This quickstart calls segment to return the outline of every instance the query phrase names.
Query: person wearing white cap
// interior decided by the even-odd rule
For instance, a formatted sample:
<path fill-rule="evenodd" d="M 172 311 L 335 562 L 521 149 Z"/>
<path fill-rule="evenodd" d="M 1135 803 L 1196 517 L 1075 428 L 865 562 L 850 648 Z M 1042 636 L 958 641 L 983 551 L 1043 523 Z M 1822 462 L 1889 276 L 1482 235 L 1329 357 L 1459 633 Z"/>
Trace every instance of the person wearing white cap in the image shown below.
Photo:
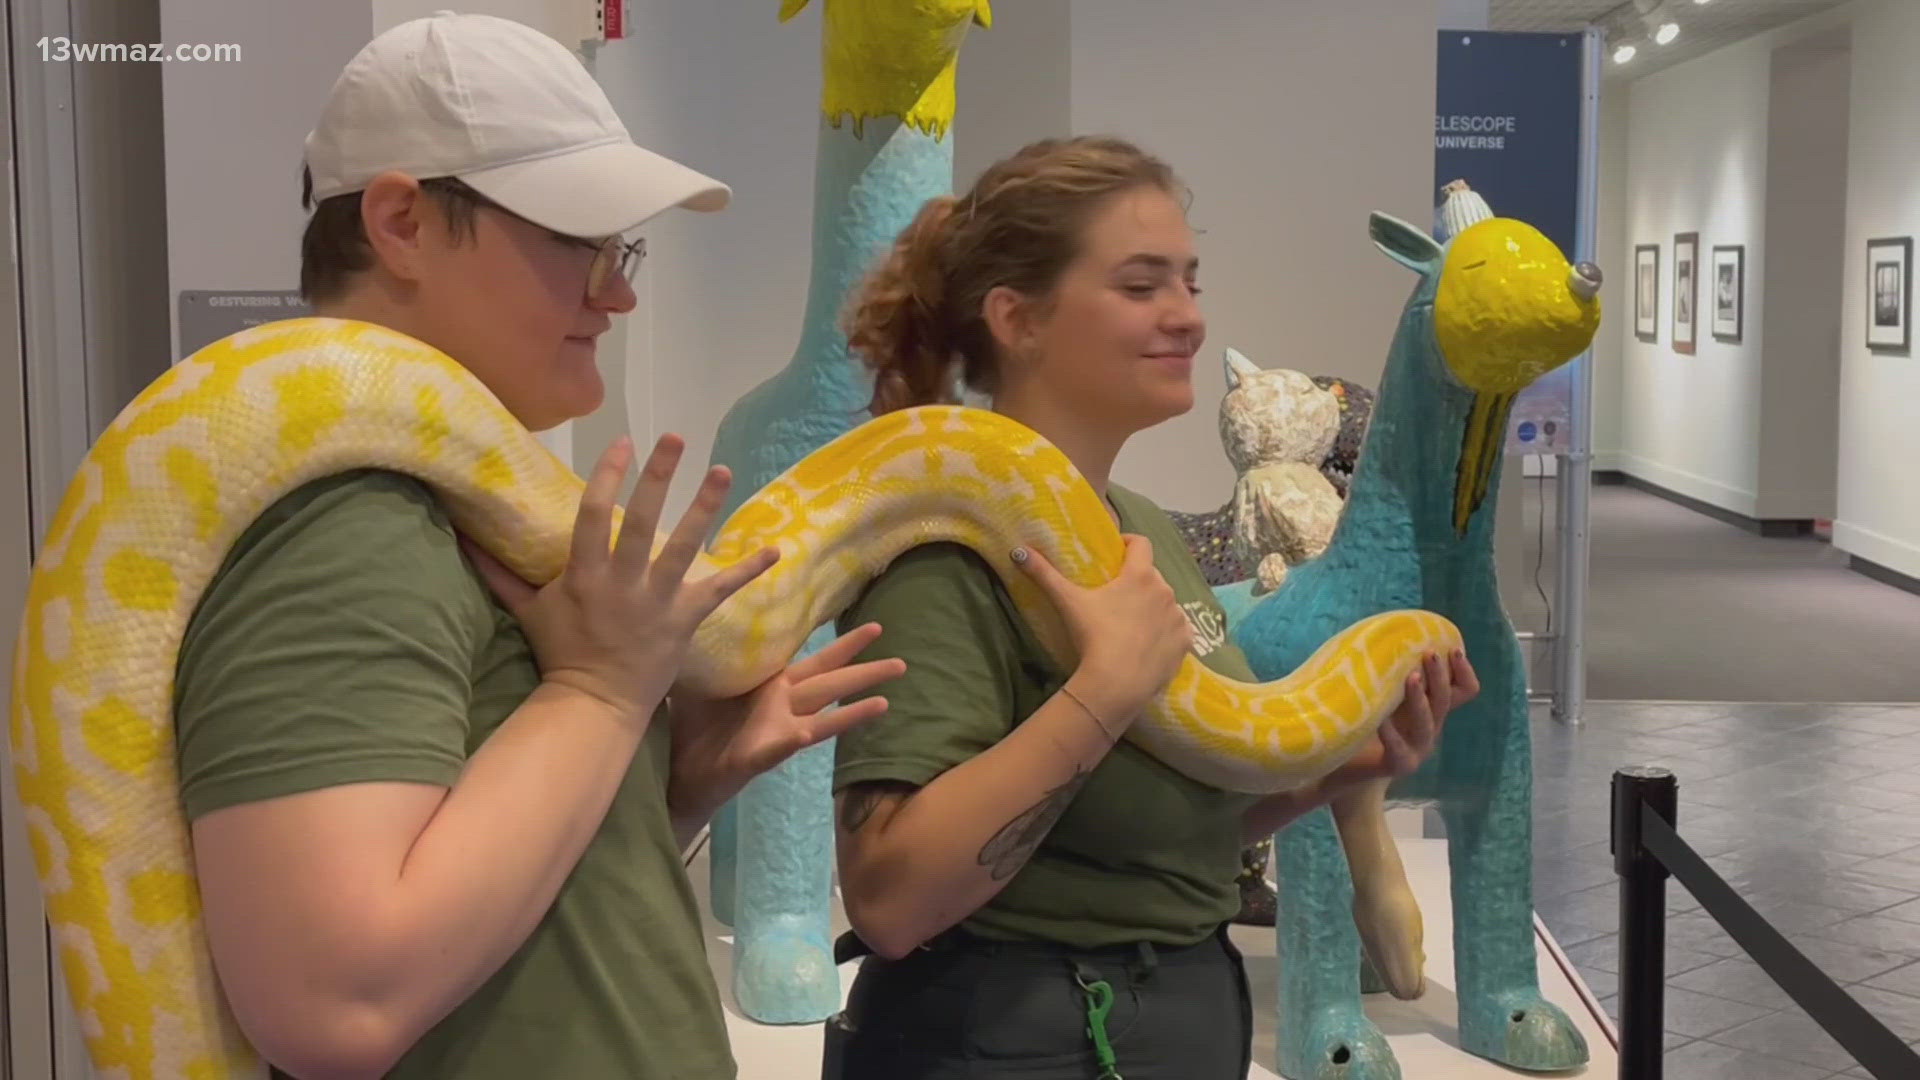
<path fill-rule="evenodd" d="M 281 1076 L 456 1080 L 732 1078 L 736 1073 L 681 851 L 708 816 L 760 771 L 885 709 L 884 702 L 814 715 L 901 673 L 900 661 L 850 662 L 879 632 L 865 625 L 738 700 L 667 700 L 678 662 L 699 619 L 771 560 L 702 580 L 683 580 L 688 554 L 708 529 L 728 482 L 714 469 L 678 527 L 686 544 L 650 563 L 588 539 L 557 583 L 535 591 L 457 537 L 427 488 L 399 474 L 365 469 L 314 481 L 275 505 L 239 537 L 188 628 L 177 670 L 175 707 L 183 806 L 190 817 L 205 925 L 222 991 L 246 1035 Z M 635 145 L 583 65 L 555 40 L 506 19 L 441 12 L 378 35 L 342 71 L 305 146 L 305 201 L 316 204 L 302 243 L 301 285 L 317 315 L 372 321 L 436 346 L 473 371 L 530 430 L 546 429 L 599 407 L 595 339 L 636 301 L 627 275 L 644 250 L 623 235 L 669 208 L 722 209 L 726 186 Z M 582 536 L 603 537 L 632 452 L 621 439 L 601 458 L 581 507 Z M 682 444 L 668 435 L 652 451 L 627 512 L 649 538 Z"/>

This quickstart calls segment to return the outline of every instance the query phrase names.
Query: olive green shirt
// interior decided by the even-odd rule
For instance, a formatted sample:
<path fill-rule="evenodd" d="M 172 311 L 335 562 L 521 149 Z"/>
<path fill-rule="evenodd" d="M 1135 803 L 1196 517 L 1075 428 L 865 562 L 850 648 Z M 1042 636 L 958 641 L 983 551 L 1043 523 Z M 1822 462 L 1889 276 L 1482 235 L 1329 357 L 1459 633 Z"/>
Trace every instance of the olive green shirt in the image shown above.
<path fill-rule="evenodd" d="M 309 483 L 272 506 L 235 542 L 189 625 L 179 656 L 176 711 L 182 797 L 189 818 L 241 803 L 356 781 L 406 781 L 452 786 L 468 758 L 537 686 L 540 676 L 521 629 L 459 552 L 449 519 L 424 486 L 392 472 L 362 470 Z M 706 958 L 696 899 L 681 861 L 665 800 L 670 730 L 658 714 L 600 828 L 529 940 L 469 998 L 424 1036 L 387 1075 L 394 1080 L 526 1080 L 532 1076 L 589 1080 L 729 1080 L 736 1075 L 717 992 Z"/>
<path fill-rule="evenodd" d="M 1243 814 L 1258 798 L 1219 790 L 1187 778 L 1124 739 L 1096 767 L 1043 842 L 1003 889 L 961 924 L 966 930 L 995 939 L 1041 940 L 1088 948 L 1140 941 L 1179 946 L 1201 940 L 1238 912 Z M 835 791 L 863 781 L 901 781 L 920 786 L 994 745 L 1051 697 L 1069 674 L 1052 661 L 987 563 L 965 546 L 938 542 L 908 550 L 868 586 L 838 622 L 842 631 L 872 620 L 881 623 L 882 634 L 861 659 L 900 656 L 908 662 L 905 674 L 877 689 L 890 702 L 887 713 L 837 739 Z M 1227 640 L 1225 614 L 1167 514 L 1139 494 L 1108 485 L 1122 530 L 1149 538 L 1157 568 L 1188 615 L 1201 662 L 1231 678 L 1254 680 L 1243 654 Z M 1007 807 L 1009 821 L 1025 808 Z"/>

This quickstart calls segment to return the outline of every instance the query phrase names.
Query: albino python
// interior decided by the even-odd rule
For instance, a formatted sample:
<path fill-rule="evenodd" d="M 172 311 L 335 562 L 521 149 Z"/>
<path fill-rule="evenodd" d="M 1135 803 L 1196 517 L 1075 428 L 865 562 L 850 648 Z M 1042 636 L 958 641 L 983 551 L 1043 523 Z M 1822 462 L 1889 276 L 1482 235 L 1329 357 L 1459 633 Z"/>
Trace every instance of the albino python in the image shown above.
<path fill-rule="evenodd" d="M 383 467 L 419 477 L 442 496 L 456 525 L 529 581 L 547 582 L 562 569 L 583 484 L 453 359 L 411 338 L 365 323 L 315 318 L 265 324 L 212 344 L 160 376 L 123 411 L 87 454 L 57 513 L 32 576 L 15 661 L 10 730 L 36 865 L 73 1001 L 101 1076 L 187 1080 L 265 1076 L 265 1068 L 226 1012 L 205 944 L 186 824 L 178 802 L 171 707 L 177 646 L 200 597 L 235 537 L 280 496 L 315 478 L 359 467 Z M 937 405 L 881 416 L 825 445 L 742 505 L 726 522 L 692 573 L 702 575 L 772 543 L 782 559 L 730 599 L 699 630 L 682 679 L 711 694 L 744 693 L 786 665 L 815 627 L 831 619 L 900 552 L 920 543 L 951 539 L 973 546 L 995 566 L 1049 648 L 1069 660 L 1072 642 L 1044 594 L 1010 560 L 1015 545 L 1032 545 L 1070 579 L 1090 585 L 1110 579 L 1123 559 L 1123 541 L 1095 494 L 1058 450 L 1024 427 L 986 410 Z M 1227 681 L 1191 657 L 1130 737 L 1174 767 L 1221 787 L 1257 793 L 1292 788 L 1329 772 L 1357 750 L 1400 700 L 1404 680 L 1426 653 L 1460 646 L 1457 628 L 1430 612 L 1404 611 L 1377 615 L 1338 634 L 1292 675 L 1263 685 Z"/>

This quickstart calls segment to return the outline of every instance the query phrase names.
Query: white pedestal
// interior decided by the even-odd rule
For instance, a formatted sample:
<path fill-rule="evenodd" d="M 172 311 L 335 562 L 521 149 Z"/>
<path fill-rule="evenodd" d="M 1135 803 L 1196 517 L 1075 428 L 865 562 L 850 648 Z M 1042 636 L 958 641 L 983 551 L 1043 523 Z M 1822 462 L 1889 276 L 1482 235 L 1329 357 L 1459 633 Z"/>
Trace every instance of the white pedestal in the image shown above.
<path fill-rule="evenodd" d="M 1368 996 L 1366 1011 L 1390 1041 L 1405 1077 L 1423 1080 L 1478 1080 L 1530 1076 L 1466 1053 L 1457 1047 L 1449 879 L 1445 841 L 1405 837 L 1418 823 L 1395 812 L 1401 855 L 1426 920 L 1428 990 L 1420 1001 L 1402 1002 L 1383 994 Z M 822 1054 L 820 1025 L 765 1026 L 740 1015 L 731 1000 L 731 933 L 707 920 L 708 948 L 724 1005 L 741 1080 L 814 1080 Z M 1567 1011 L 1587 1040 L 1591 1060 L 1584 1069 L 1554 1075 L 1558 1077 L 1612 1078 L 1618 1073 L 1616 1038 L 1610 1022 L 1537 918 L 1535 924 L 1540 985 L 1547 999 Z M 1254 1065 L 1248 1080 L 1275 1080 L 1275 1007 L 1278 979 L 1274 932 L 1269 928 L 1233 927 L 1232 936 L 1245 955 L 1254 1003 Z M 702 904 L 706 905 L 708 873 L 703 843 L 689 867 Z M 842 966 L 842 998 L 856 973 L 857 962 Z M 846 930 L 844 915 L 835 907 L 833 934 Z"/>

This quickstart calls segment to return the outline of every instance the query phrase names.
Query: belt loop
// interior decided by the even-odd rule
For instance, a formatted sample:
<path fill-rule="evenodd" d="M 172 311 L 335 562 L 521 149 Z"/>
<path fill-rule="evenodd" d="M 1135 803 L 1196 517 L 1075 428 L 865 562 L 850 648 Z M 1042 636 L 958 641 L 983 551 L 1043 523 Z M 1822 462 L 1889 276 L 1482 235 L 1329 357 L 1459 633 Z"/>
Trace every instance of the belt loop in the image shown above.
<path fill-rule="evenodd" d="M 1146 981 L 1157 968 L 1157 952 L 1151 942 L 1143 940 L 1138 943 L 1138 958 L 1135 970 L 1135 978 L 1139 981 Z"/>

